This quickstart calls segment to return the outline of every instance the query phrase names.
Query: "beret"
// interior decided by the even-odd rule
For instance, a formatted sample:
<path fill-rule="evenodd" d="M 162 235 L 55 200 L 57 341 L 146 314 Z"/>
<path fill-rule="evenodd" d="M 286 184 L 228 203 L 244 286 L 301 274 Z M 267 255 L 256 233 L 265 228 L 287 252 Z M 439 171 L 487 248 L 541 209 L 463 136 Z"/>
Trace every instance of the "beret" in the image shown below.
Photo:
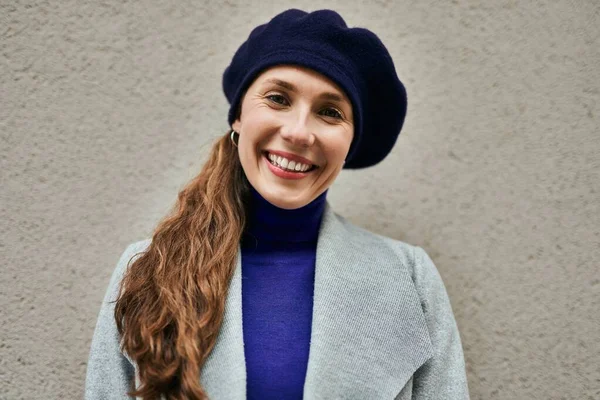
<path fill-rule="evenodd" d="M 342 88 L 352 103 L 354 121 L 354 135 L 343 169 L 365 168 L 376 164 L 385 158 L 393 147 L 404 123 L 407 107 L 407 97 L 405 87 L 398 77 L 391 56 L 379 38 L 372 32 L 364 28 L 348 28 L 342 17 L 336 11 L 323 9 L 308 13 L 298 9 L 289 9 L 275 16 L 267 23 L 254 28 L 247 39 L 235 53 L 230 64 L 224 71 L 222 82 L 223 90 L 230 105 L 228 120 L 230 126 L 235 121 L 243 93 L 260 73 L 271 66 L 288 64 L 304 66 L 322 74 Z"/>

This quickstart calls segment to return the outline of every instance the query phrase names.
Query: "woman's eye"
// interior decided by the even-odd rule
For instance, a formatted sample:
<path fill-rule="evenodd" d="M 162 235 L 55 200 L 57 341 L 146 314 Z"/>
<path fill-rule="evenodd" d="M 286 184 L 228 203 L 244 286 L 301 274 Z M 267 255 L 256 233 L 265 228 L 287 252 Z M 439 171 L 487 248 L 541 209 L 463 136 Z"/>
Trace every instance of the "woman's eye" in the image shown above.
<path fill-rule="evenodd" d="M 267 98 L 274 102 L 278 104 L 283 105 L 286 100 L 285 97 L 284 97 L 280 95 L 270 95 L 265 97 Z"/>
<path fill-rule="evenodd" d="M 287 105 L 288 101 L 287 101 L 286 97 L 283 96 L 278 94 L 273 94 L 271 95 L 267 95 L 266 98 L 270 100 L 270 101 L 279 105 Z M 320 112 L 324 113 L 323 115 L 337 119 L 342 119 L 343 117 L 341 113 L 337 110 L 334 108 L 325 108 Z"/>
<path fill-rule="evenodd" d="M 327 108 L 322 111 L 327 112 L 332 112 L 328 115 L 325 116 L 327 116 L 340 119 L 342 118 L 342 115 L 335 109 L 331 108 Z"/>

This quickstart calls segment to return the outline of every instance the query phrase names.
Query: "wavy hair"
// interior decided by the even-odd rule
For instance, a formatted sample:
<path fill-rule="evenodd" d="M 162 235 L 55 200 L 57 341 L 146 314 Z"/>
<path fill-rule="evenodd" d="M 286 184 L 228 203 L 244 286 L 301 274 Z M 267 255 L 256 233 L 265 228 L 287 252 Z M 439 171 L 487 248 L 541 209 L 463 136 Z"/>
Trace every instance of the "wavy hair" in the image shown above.
<path fill-rule="evenodd" d="M 245 205 L 249 190 L 249 184 L 242 169 L 236 149 L 229 137 L 229 132 L 214 143 L 209 158 L 198 175 L 179 192 L 178 199 L 172 210 L 155 228 L 151 243 L 145 252 L 130 265 L 122 279 L 114 314 L 118 331 L 121 336 L 121 349 L 137 364 L 140 386 L 136 389 L 134 385 L 128 395 L 141 397 L 145 400 L 163 398 L 168 400 L 191 399 L 207 399 L 207 395 L 200 383 L 200 372 L 215 343 L 223 320 L 226 296 L 236 263 L 238 246 L 245 224 Z"/>

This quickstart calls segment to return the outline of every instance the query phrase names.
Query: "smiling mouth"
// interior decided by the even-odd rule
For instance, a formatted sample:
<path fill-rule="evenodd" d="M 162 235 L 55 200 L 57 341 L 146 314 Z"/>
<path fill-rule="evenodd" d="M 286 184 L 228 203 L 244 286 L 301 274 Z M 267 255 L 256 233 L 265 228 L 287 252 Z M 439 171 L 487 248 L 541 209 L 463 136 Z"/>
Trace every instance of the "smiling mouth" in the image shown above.
<path fill-rule="evenodd" d="M 306 174 L 307 173 L 315 170 L 319 168 L 319 166 L 314 164 L 313 164 L 306 170 L 301 170 L 291 169 L 284 167 L 280 165 L 275 161 L 270 159 L 269 156 L 269 152 L 267 151 L 261 151 L 262 154 L 267 160 L 272 165 L 284 171 L 289 172 L 302 173 Z"/>

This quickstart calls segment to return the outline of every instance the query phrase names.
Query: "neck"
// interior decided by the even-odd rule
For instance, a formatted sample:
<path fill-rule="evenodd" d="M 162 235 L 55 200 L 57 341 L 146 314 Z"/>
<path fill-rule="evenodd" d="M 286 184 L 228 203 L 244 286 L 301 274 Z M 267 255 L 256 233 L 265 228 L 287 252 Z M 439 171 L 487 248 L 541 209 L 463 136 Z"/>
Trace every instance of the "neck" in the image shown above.
<path fill-rule="evenodd" d="M 257 240 L 263 242 L 316 242 L 321 220 L 326 203 L 327 190 L 305 206 L 292 210 L 282 209 L 270 203 L 251 186 L 251 194 L 247 210 L 247 222 L 244 237 L 244 243 L 253 242 Z"/>

